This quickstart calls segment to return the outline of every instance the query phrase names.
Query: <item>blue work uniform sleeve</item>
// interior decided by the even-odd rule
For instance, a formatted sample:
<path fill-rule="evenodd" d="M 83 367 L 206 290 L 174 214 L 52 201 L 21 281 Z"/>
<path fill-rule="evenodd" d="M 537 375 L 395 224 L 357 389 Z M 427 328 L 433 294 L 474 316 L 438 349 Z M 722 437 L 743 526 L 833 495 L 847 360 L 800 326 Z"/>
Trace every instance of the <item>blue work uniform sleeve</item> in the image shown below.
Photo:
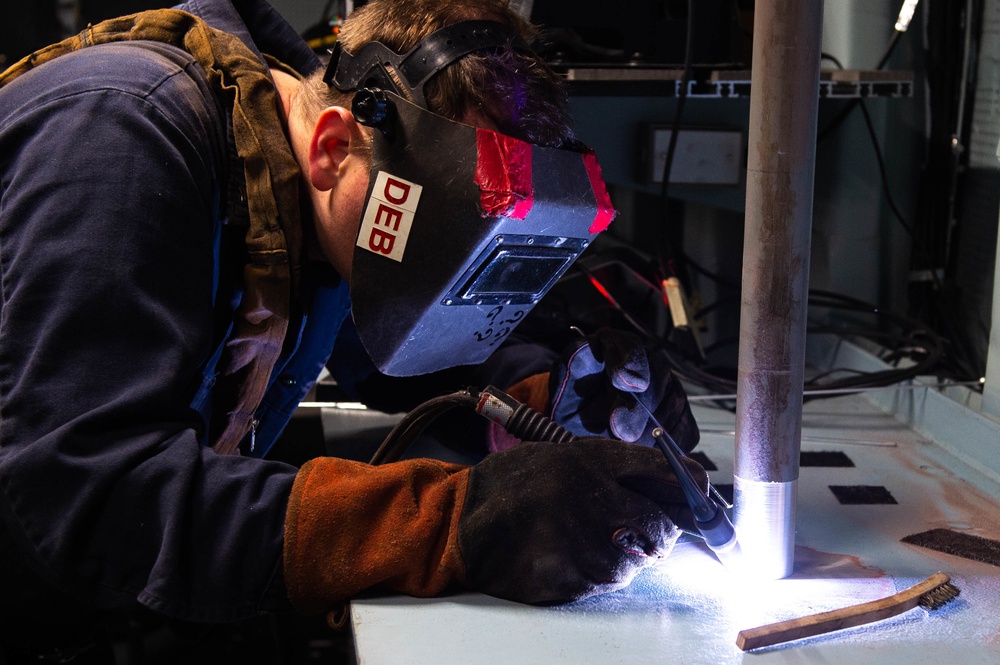
<path fill-rule="evenodd" d="M 189 406 L 212 342 L 214 240 L 219 219 L 219 110 L 196 65 L 156 49 L 114 44 L 65 55 L 18 78 L 0 91 L 0 275 L 2 294 L 0 338 L 0 509 L 6 528 L 27 561 L 50 584 L 96 607 L 125 608 L 138 604 L 178 619 L 208 622 L 232 621 L 283 605 L 281 554 L 285 511 L 296 468 L 281 463 L 218 455 L 198 443 L 200 416 Z"/>

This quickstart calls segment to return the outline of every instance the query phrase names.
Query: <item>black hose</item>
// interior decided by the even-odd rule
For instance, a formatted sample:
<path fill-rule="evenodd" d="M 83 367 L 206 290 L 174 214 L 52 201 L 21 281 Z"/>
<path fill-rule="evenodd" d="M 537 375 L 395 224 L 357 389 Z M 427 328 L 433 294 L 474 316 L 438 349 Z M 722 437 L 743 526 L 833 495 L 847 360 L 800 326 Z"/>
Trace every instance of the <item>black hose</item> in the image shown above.
<path fill-rule="evenodd" d="M 548 441 L 558 443 L 572 442 L 576 436 L 539 412 L 513 398 L 505 392 L 492 386 L 487 386 L 476 400 L 475 411 L 484 417 L 500 425 L 509 433 L 522 441 Z"/>
<path fill-rule="evenodd" d="M 468 391 L 460 391 L 454 393 L 434 398 L 419 405 L 404 416 L 389 433 L 371 459 L 369 464 L 376 465 L 398 461 L 409 446 L 424 430 L 432 422 L 444 412 L 461 405 L 474 407 L 477 399 Z"/>

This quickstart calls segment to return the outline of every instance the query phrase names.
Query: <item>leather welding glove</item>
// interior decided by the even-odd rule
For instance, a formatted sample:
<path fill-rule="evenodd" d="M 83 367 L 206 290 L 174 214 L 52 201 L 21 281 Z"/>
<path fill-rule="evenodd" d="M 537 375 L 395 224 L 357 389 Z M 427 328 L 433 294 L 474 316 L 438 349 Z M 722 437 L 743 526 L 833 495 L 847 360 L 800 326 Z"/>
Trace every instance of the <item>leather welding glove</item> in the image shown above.
<path fill-rule="evenodd" d="M 407 460 L 377 467 L 338 458 L 318 458 L 303 465 L 295 481 L 286 515 L 284 571 L 289 598 L 302 613 L 320 612 L 365 590 L 391 591 L 427 597 L 457 586 L 524 603 L 547 604 L 571 601 L 623 587 L 643 568 L 667 556 L 680 532 L 675 525 L 688 510 L 676 478 L 659 450 L 605 439 L 586 439 L 567 444 L 525 443 L 469 467 L 425 459 Z M 707 488 L 707 474 L 691 461 L 698 482 Z"/>
<path fill-rule="evenodd" d="M 552 374 L 550 386 L 552 419 L 578 436 L 608 436 L 649 446 L 653 445 L 652 431 L 654 427 L 647 412 L 635 400 L 641 401 L 685 452 L 690 452 L 699 441 L 700 434 L 683 387 L 670 370 L 662 354 L 652 353 L 637 336 L 620 330 L 602 328 L 571 346 Z"/>
<path fill-rule="evenodd" d="M 675 524 L 689 521 L 690 511 L 674 473 L 660 451 L 611 439 L 588 438 L 565 444 L 523 443 L 505 452 L 490 455 L 472 469 L 458 534 L 459 544 L 467 566 L 467 587 L 490 595 L 531 604 L 552 604 L 582 599 L 626 587 L 643 568 L 659 563 L 669 554 L 681 532 Z M 686 460 L 699 486 L 707 492 L 707 474 L 695 461 Z"/>

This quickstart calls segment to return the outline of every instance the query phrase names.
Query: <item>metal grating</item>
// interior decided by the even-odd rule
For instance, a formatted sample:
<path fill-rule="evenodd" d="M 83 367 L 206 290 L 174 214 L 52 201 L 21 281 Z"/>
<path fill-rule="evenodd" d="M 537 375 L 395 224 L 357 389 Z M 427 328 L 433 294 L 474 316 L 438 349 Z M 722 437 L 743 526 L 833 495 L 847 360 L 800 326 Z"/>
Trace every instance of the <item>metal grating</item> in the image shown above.
<path fill-rule="evenodd" d="M 829 485 L 830 489 L 842 505 L 866 505 L 897 504 L 897 502 L 889 491 L 883 486 L 861 485 L 846 486 L 836 485 Z"/>
<path fill-rule="evenodd" d="M 800 453 L 800 466 L 805 467 L 828 467 L 847 468 L 855 466 L 852 460 L 844 453 L 840 451 L 823 451 L 811 452 L 805 451 Z"/>
<path fill-rule="evenodd" d="M 944 528 L 937 528 L 901 538 L 901 542 L 915 545 L 995 566 L 1000 566 L 1000 541 L 993 540 Z"/>

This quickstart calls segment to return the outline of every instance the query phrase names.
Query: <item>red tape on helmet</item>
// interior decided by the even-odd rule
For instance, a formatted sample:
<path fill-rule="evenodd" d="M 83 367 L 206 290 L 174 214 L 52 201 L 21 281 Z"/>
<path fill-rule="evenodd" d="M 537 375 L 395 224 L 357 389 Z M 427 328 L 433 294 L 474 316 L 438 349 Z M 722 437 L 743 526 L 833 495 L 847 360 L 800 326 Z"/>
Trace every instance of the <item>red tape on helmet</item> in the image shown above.
<path fill-rule="evenodd" d="M 532 179 L 532 145 L 523 141 L 480 128 L 477 132 L 477 162 L 475 180 L 480 190 L 480 201 L 483 217 L 501 216 L 524 221 L 534 202 L 534 193 Z"/>

